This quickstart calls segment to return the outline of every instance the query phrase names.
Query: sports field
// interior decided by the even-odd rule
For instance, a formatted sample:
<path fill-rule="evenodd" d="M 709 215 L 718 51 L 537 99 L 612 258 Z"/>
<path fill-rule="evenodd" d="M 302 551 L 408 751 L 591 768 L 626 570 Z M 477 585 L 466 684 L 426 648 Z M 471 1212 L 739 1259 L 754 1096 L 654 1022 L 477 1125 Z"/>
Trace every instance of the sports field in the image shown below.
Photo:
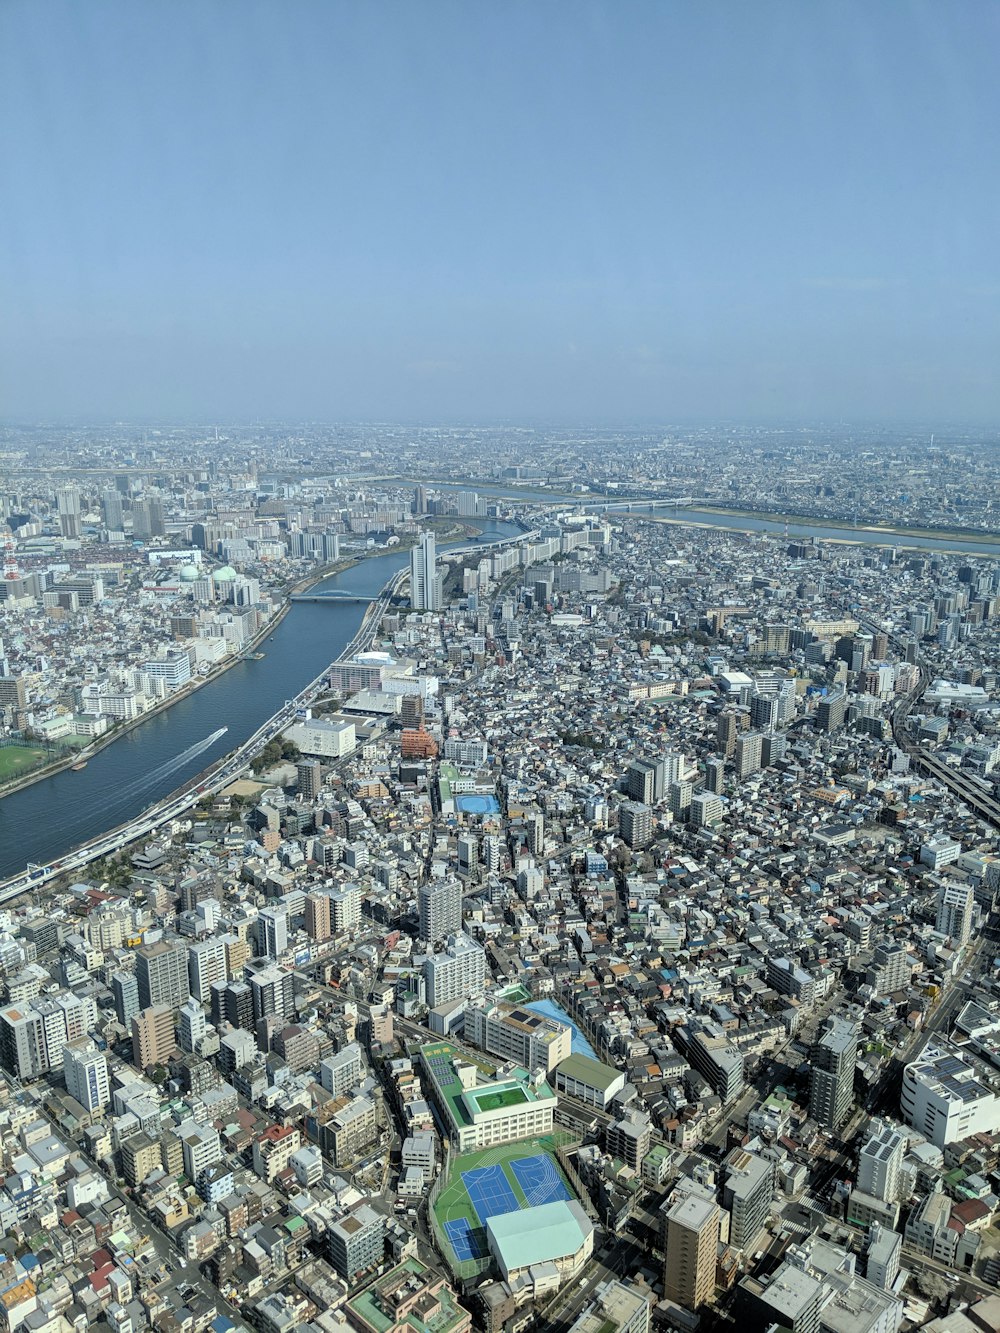
<path fill-rule="evenodd" d="M 33 746 L 0 746 L 0 782 L 8 781 L 38 766 L 45 761 L 47 756 L 44 748 Z"/>
<path fill-rule="evenodd" d="M 485 1268 L 488 1255 L 485 1224 L 491 1217 L 558 1200 L 572 1200 L 575 1196 L 552 1151 L 553 1140 L 527 1140 L 461 1155 L 455 1159 L 448 1181 L 432 1206 L 438 1232 L 452 1255 L 452 1266 L 459 1277 L 468 1277 Z"/>

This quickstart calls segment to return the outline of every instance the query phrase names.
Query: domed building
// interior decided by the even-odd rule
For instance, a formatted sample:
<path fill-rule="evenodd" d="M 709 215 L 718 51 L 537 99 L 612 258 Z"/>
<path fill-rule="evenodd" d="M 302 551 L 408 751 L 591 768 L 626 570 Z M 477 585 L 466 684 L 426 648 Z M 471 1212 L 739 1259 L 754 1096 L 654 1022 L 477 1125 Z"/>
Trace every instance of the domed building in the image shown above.
<path fill-rule="evenodd" d="M 237 572 L 228 564 L 213 572 L 212 576 L 216 583 L 234 581 L 238 576 Z"/>
<path fill-rule="evenodd" d="M 187 583 L 194 582 L 200 577 L 200 572 L 196 566 L 192 564 L 186 564 L 181 566 L 178 572 L 179 581 Z"/>

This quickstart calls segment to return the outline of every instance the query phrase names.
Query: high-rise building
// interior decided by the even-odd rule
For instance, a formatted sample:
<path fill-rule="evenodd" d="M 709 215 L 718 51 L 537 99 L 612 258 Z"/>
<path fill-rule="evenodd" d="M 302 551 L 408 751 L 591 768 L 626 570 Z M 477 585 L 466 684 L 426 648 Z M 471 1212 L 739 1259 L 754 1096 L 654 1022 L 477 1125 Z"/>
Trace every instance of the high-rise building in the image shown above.
<path fill-rule="evenodd" d="M 63 1070 L 67 1092 L 89 1112 L 101 1111 L 110 1102 L 110 1086 L 107 1057 L 89 1037 L 83 1037 L 67 1043 L 63 1050 Z"/>
<path fill-rule="evenodd" d="M 738 1249 L 747 1250 L 761 1233 L 768 1219 L 774 1184 L 774 1166 L 770 1160 L 736 1147 L 726 1159 L 722 1201 L 723 1207 L 731 1214 L 730 1241 Z"/>
<path fill-rule="evenodd" d="M 625 843 L 634 850 L 640 850 L 648 846 L 653 841 L 653 828 L 652 811 L 648 805 L 637 802 L 624 802 L 619 808 L 618 814 L 620 835 Z"/>
<path fill-rule="evenodd" d="M 294 980 L 291 973 L 275 966 L 270 959 L 256 959 L 248 963 L 246 968 L 251 994 L 253 1023 L 257 1023 L 262 1019 L 270 1016 L 293 1017 L 295 1013 Z"/>
<path fill-rule="evenodd" d="M 444 951 L 425 956 L 423 967 L 428 1006 L 432 1008 L 447 1001 L 461 997 L 467 997 L 484 989 L 486 973 L 485 953 L 482 947 L 465 935 L 458 933 L 450 938 Z"/>
<path fill-rule="evenodd" d="M 288 947 L 288 908 L 284 903 L 261 909 L 258 918 L 258 938 L 261 953 L 270 959 L 278 959 Z"/>
<path fill-rule="evenodd" d="M 852 1102 L 857 1050 L 858 1032 L 856 1025 L 845 1019 L 831 1015 L 826 1019 L 822 1030 L 811 1051 L 810 1114 L 821 1126 L 832 1131 L 839 1129 L 846 1119 Z"/>
<path fill-rule="evenodd" d="M 639 759 L 629 763 L 625 776 L 625 788 L 627 793 L 633 800 L 650 805 L 654 804 L 662 794 L 662 786 L 658 780 L 660 773 L 658 765 L 646 760 Z"/>
<path fill-rule="evenodd" d="M 845 692 L 840 690 L 821 699 L 817 708 L 816 719 L 818 729 L 831 733 L 843 727 L 846 715 L 847 700 Z"/>
<path fill-rule="evenodd" d="M 762 742 L 762 735 L 758 732 L 747 732 L 736 739 L 734 760 L 737 777 L 741 780 L 761 768 Z"/>
<path fill-rule="evenodd" d="M 724 761 L 720 758 L 706 760 L 705 789 L 710 793 L 720 796 L 724 793 L 725 771 Z"/>
<path fill-rule="evenodd" d="M 180 1010 L 178 1016 L 178 1043 L 183 1051 L 194 1052 L 198 1050 L 199 1044 L 206 1035 L 207 1027 L 207 1017 L 200 1003 L 191 995 Z"/>
<path fill-rule="evenodd" d="M 420 534 L 419 540 L 412 550 L 410 560 L 410 605 L 417 610 L 439 610 L 442 604 L 441 589 L 436 568 L 436 544 L 433 532 L 428 531 Z"/>
<path fill-rule="evenodd" d="M 960 949 L 967 943 L 971 935 L 974 898 L 974 888 L 969 884 L 942 883 L 938 890 L 936 925 L 937 931 L 948 937 L 953 948 Z"/>
<path fill-rule="evenodd" d="M 721 1025 L 710 1019 L 694 1016 L 686 1023 L 673 1028 L 671 1036 L 679 1051 L 698 1072 L 703 1076 L 727 1106 L 740 1096 L 745 1086 L 744 1059 L 738 1047 L 731 1043 Z"/>
<path fill-rule="evenodd" d="M 717 1249 L 720 1226 L 720 1213 L 717 1203 L 692 1192 L 676 1201 L 666 1214 L 665 1233 L 664 1297 L 690 1311 L 695 1311 L 711 1299 L 714 1293 Z"/>
<path fill-rule="evenodd" d="M 174 1020 L 171 1008 L 166 1005 L 155 1005 L 144 1009 L 132 1019 L 133 1063 L 140 1069 L 164 1063 L 175 1048 Z"/>
<path fill-rule="evenodd" d="M 228 975 L 227 966 L 226 947 L 222 938 L 216 937 L 199 941 L 188 947 L 188 967 L 190 992 L 200 1004 L 207 1004 L 211 997 L 211 988 L 215 982 L 227 980 Z"/>
<path fill-rule="evenodd" d="M 306 895 L 305 908 L 305 930 L 310 939 L 317 942 L 322 942 L 332 937 L 332 927 L 331 896 L 328 890 L 320 889 L 311 891 Z"/>
<path fill-rule="evenodd" d="M 136 974 L 141 1009 L 145 1010 L 153 1006 L 165 1005 L 172 1009 L 179 1009 L 190 993 L 186 946 L 181 942 L 172 943 L 162 940 L 136 951 Z"/>
<path fill-rule="evenodd" d="M 462 883 L 457 879 L 447 877 L 431 880 L 418 888 L 419 929 L 419 939 L 433 945 L 462 929 Z"/>
<path fill-rule="evenodd" d="M 57 500 L 61 534 L 64 538 L 77 539 L 81 537 L 80 500 L 79 492 L 74 487 L 67 487 L 58 491 Z"/>
<path fill-rule="evenodd" d="M 49 1065 L 44 1021 L 41 1013 L 30 1007 L 12 1006 L 0 1011 L 0 1064 L 23 1082 L 33 1079 L 47 1072 Z"/>
<path fill-rule="evenodd" d="M 124 529 L 124 511 L 121 494 L 116 490 L 107 490 L 102 493 L 101 500 L 102 513 L 105 527 L 110 532 L 122 533 Z"/>
<path fill-rule="evenodd" d="M 296 765 L 298 791 L 305 800 L 313 800 L 318 795 L 321 788 L 321 766 L 319 760 L 306 758 L 299 761 Z"/>
<path fill-rule="evenodd" d="M 773 731 L 779 723 L 779 705 L 777 695 L 753 694 L 750 701 L 750 723 L 752 728 L 763 731 Z"/>
<path fill-rule="evenodd" d="M 687 780 L 677 780 L 671 782 L 668 790 L 669 806 L 671 813 L 676 821 L 683 822 L 688 819 L 693 796 L 693 784 Z"/>
<path fill-rule="evenodd" d="M 894 1202 L 899 1196 L 899 1175 L 907 1145 L 907 1139 L 890 1125 L 875 1122 L 870 1128 L 870 1133 L 860 1152 L 856 1188 L 884 1202 Z"/>
<path fill-rule="evenodd" d="M 134 973 L 116 972 L 111 976 L 111 986 L 117 1016 L 120 1023 L 130 1031 L 132 1018 L 140 1012 L 138 981 Z"/>
<path fill-rule="evenodd" d="M 735 752 L 738 729 L 738 721 L 736 713 L 731 710 L 726 710 L 718 717 L 716 733 L 718 749 L 723 758 L 727 760 L 732 758 Z"/>
<path fill-rule="evenodd" d="M 717 795 L 708 791 L 699 791 L 692 796 L 689 813 L 690 822 L 695 827 L 708 827 L 721 822 L 723 814 L 722 799 Z"/>
<path fill-rule="evenodd" d="M 331 1224 L 326 1233 L 327 1254 L 334 1269 L 348 1283 L 353 1284 L 359 1273 L 382 1262 L 386 1221 L 385 1216 L 363 1201 L 343 1218 Z"/>

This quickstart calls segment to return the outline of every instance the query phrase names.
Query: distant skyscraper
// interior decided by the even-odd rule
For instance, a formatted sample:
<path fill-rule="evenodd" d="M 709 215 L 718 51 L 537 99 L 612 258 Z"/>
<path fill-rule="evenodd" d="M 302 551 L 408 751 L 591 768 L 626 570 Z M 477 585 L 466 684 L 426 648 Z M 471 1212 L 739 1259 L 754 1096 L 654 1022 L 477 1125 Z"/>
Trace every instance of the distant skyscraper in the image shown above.
<path fill-rule="evenodd" d="M 68 487 L 58 492 L 57 501 L 61 533 L 63 537 L 74 539 L 81 537 L 80 506 L 80 499 L 79 492 L 74 488 Z"/>
<path fill-rule="evenodd" d="M 433 532 L 423 532 L 411 552 L 410 563 L 410 601 L 413 608 L 419 610 L 439 610 L 441 605 L 440 586 L 438 582 L 436 568 L 436 544 Z"/>
<path fill-rule="evenodd" d="M 102 510 L 105 526 L 109 531 L 120 532 L 124 531 L 124 512 L 121 494 L 116 490 L 106 490 L 101 497 Z"/>

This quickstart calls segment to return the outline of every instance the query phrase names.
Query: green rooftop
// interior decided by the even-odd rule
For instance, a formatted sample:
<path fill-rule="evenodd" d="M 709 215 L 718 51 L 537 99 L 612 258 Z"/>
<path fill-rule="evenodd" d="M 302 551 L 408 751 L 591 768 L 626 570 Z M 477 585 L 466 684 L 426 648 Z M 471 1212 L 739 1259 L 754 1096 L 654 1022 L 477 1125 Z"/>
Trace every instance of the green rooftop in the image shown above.
<path fill-rule="evenodd" d="M 451 1329 L 465 1326 L 467 1315 L 458 1305 L 454 1292 L 447 1284 L 440 1287 L 435 1296 L 420 1297 L 407 1314 L 397 1319 L 396 1300 L 414 1294 L 408 1290 L 410 1286 L 431 1286 L 440 1281 L 442 1276 L 411 1257 L 377 1280 L 362 1293 L 347 1302 L 348 1308 L 362 1326 L 380 1333 L 397 1328 L 410 1330 L 414 1333 L 448 1333 Z"/>
<path fill-rule="evenodd" d="M 598 1090 L 604 1093 L 621 1075 L 621 1071 L 612 1068 L 597 1060 L 582 1054 L 574 1053 L 561 1062 L 556 1069 L 556 1074 L 563 1074 Z"/>
<path fill-rule="evenodd" d="M 474 1090 L 466 1093 L 466 1104 L 472 1103 L 474 1112 L 490 1112 L 522 1104 L 530 1100 L 527 1092 L 522 1086 L 502 1084 L 485 1090 Z"/>

